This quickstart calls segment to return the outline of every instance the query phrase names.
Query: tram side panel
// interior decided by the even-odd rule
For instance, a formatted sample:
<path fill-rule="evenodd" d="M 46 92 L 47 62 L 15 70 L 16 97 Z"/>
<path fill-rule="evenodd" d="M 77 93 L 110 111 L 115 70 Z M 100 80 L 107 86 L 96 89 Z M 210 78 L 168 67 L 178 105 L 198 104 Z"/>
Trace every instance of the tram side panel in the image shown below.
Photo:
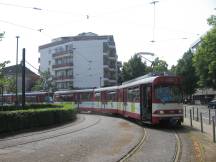
<path fill-rule="evenodd" d="M 81 95 L 80 96 L 79 109 L 83 111 L 91 111 L 95 110 L 93 108 L 93 92 L 83 92 L 79 94 Z"/>

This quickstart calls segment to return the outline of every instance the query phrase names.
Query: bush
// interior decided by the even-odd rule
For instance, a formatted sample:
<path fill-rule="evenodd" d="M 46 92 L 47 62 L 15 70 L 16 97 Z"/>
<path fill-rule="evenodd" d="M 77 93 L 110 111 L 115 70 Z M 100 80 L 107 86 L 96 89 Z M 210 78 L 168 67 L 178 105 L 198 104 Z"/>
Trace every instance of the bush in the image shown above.
<path fill-rule="evenodd" d="M 31 105 L 27 105 L 24 107 L 19 106 L 17 107 L 13 105 L 14 106 L 2 106 L 0 107 L 0 111 L 8 111 L 21 110 L 36 109 L 51 108 L 63 107 L 63 105 L 55 104 L 29 104 Z"/>
<path fill-rule="evenodd" d="M 31 109 L 11 111 L 4 111 L 0 112 L 0 133 L 2 132 L 15 131 L 23 129 L 32 128 L 42 126 L 46 126 L 50 125 L 64 122 L 68 121 L 73 120 L 76 118 L 76 111 L 72 106 L 72 104 L 66 104 L 60 105 L 59 104 L 57 108 L 44 108 L 46 107 L 39 109 L 40 108 L 35 109 Z"/>

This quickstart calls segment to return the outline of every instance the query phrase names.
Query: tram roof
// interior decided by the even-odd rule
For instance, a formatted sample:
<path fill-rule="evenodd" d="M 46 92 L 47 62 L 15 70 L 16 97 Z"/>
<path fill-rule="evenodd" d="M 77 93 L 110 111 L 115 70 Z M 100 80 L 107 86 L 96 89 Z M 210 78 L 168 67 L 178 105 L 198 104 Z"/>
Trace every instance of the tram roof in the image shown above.
<path fill-rule="evenodd" d="M 110 91 L 119 89 L 119 86 L 114 86 L 110 87 L 106 87 L 100 88 L 95 89 L 95 92 L 106 91 L 110 90 Z"/>
<path fill-rule="evenodd" d="M 82 92 L 90 92 L 95 90 L 93 89 L 82 89 L 78 90 L 68 90 L 60 91 L 56 91 L 55 94 L 68 93 Z"/>
<path fill-rule="evenodd" d="M 25 95 L 31 95 L 44 94 L 49 93 L 47 92 L 35 91 L 33 92 L 25 92 Z M 7 96 L 9 96 L 14 95 L 14 96 L 17 94 L 13 93 L 7 93 L 2 95 Z M 18 95 L 22 95 L 23 94 L 19 92 Z"/>
<path fill-rule="evenodd" d="M 144 78 L 130 82 L 127 83 L 127 82 L 120 86 L 118 87 L 121 88 L 130 87 L 142 84 L 152 83 L 155 79 L 159 77 L 160 76 L 151 76 L 153 77 Z"/>

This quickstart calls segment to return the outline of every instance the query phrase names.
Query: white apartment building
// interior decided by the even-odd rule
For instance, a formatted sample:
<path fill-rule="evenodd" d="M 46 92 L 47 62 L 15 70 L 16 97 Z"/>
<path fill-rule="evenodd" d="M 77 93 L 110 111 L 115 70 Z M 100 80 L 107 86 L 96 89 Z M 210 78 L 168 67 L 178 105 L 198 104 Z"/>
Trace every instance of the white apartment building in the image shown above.
<path fill-rule="evenodd" d="M 74 88 L 75 89 L 90 88 L 108 86 L 116 85 L 118 80 L 117 67 L 117 57 L 115 44 L 113 36 L 109 35 L 103 36 L 99 36 L 93 33 L 82 33 L 76 36 L 64 37 L 53 39 L 51 43 L 45 44 L 40 46 L 39 49 L 40 56 L 39 60 L 40 64 L 40 71 L 50 71 L 55 81 L 58 90 L 70 89 Z"/>

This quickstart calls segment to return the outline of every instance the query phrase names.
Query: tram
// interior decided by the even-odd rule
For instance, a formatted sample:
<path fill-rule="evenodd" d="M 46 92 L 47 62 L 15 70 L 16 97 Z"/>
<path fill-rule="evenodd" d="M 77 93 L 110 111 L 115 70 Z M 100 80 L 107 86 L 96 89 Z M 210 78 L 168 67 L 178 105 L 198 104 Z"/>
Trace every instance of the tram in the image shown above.
<path fill-rule="evenodd" d="M 26 99 L 26 103 L 37 103 L 52 102 L 53 98 L 52 100 L 53 95 L 52 93 L 44 92 L 26 92 L 25 95 Z M 12 93 L 7 93 L 9 94 L 3 94 L 3 100 L 1 95 L 0 97 L 0 102 L 3 102 L 5 104 L 14 104 L 16 100 L 16 94 Z M 23 94 L 19 93 L 17 94 L 18 100 L 19 101 L 21 101 L 22 95 Z"/>
<path fill-rule="evenodd" d="M 54 101 L 72 101 L 80 111 L 84 111 L 99 112 L 107 113 L 118 114 L 125 117 L 131 118 L 155 125 L 165 121 L 179 125 L 183 120 L 183 106 L 182 101 L 181 82 L 181 78 L 176 76 L 164 76 L 158 75 L 156 76 L 151 74 L 134 79 L 130 81 L 126 82 L 119 86 L 106 87 L 102 88 L 88 89 L 78 90 L 62 91 L 58 91 L 54 93 Z"/>

